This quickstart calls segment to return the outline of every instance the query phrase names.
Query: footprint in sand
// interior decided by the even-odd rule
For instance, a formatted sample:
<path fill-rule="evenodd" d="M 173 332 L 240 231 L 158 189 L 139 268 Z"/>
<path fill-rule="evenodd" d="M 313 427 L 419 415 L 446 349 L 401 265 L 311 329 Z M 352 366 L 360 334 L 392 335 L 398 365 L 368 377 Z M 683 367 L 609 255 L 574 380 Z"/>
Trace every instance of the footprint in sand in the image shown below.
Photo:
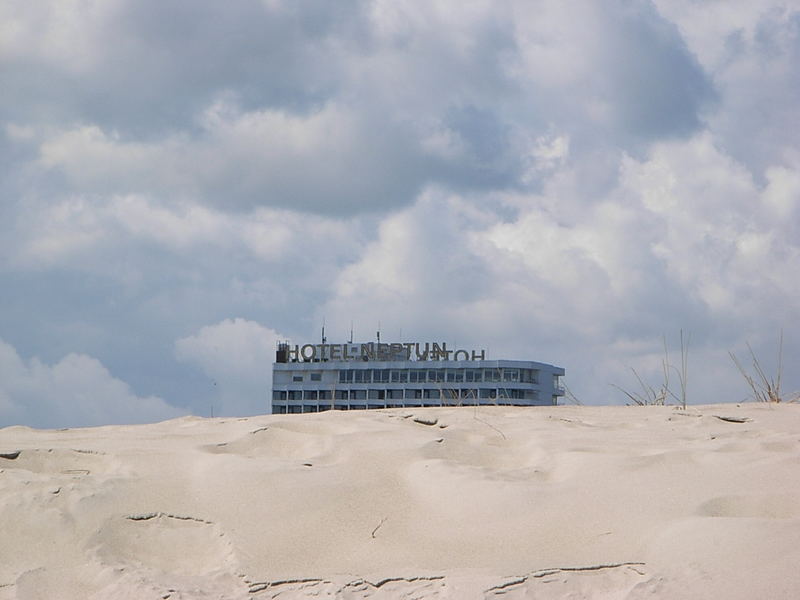
<path fill-rule="evenodd" d="M 296 431 L 279 426 L 272 426 L 258 429 L 230 442 L 216 445 L 204 446 L 204 450 L 213 454 L 232 454 L 252 458 L 278 458 L 292 460 L 307 460 L 324 455 L 330 451 L 333 445 L 332 435 L 321 432 L 312 432 Z"/>
<path fill-rule="evenodd" d="M 39 474 L 86 475 L 110 472 L 114 466 L 112 459 L 102 453 L 90 450 L 62 449 L 26 449 L 12 452 L 4 452 L 0 457 L 0 467 L 11 470 L 17 469 Z"/>
<path fill-rule="evenodd" d="M 105 564 L 139 568 L 143 567 L 173 575 L 196 575 L 236 571 L 236 561 L 232 547 L 219 527 L 212 523 L 199 518 L 161 513 L 147 513 L 117 517 L 102 527 L 95 537 L 98 558 Z"/>
<path fill-rule="evenodd" d="M 789 519 L 800 516 L 800 498 L 794 495 L 786 494 L 779 494 L 765 495 L 733 495 L 714 497 L 698 507 L 697 514 L 710 517 L 746 518 Z"/>

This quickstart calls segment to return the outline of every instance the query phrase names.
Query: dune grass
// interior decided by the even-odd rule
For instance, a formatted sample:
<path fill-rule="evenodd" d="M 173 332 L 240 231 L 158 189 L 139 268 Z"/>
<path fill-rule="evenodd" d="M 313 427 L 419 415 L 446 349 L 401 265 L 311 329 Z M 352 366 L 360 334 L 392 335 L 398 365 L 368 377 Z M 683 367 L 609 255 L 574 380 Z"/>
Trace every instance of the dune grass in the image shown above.
<path fill-rule="evenodd" d="M 767 375 L 749 343 L 746 342 L 752 365 L 752 372 L 748 372 L 733 352 L 728 353 L 740 373 L 748 385 L 756 401 L 768 403 L 781 403 L 784 399 L 781 388 L 782 368 L 783 331 L 781 331 L 779 340 L 776 372 L 775 376 Z"/>
<path fill-rule="evenodd" d="M 688 358 L 691 334 L 684 335 L 683 329 L 680 333 L 680 345 L 681 359 L 680 366 L 677 367 L 671 363 L 665 335 L 662 339 L 664 351 L 661 363 L 662 369 L 662 381 L 658 388 L 646 383 L 635 369 L 631 369 L 642 391 L 630 391 L 616 384 L 610 384 L 627 396 L 634 404 L 642 406 L 647 405 L 665 405 L 671 400 L 676 401 L 684 410 L 687 404 Z M 677 375 L 679 382 L 679 390 L 676 394 L 670 387 L 670 375 L 673 371 Z"/>

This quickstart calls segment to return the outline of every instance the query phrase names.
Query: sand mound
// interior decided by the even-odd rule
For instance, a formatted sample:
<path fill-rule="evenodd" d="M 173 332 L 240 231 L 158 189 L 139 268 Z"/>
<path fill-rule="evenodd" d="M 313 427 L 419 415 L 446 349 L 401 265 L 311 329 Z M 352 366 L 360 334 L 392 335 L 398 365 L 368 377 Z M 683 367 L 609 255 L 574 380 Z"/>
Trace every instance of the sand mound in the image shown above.
<path fill-rule="evenodd" d="M 17 426 L 0 430 L 0 599 L 69 598 L 451 598 L 795 598 L 800 596 L 800 477 L 800 405 L 699 406 L 683 411 L 668 407 L 447 408 L 269 416 L 243 419 L 184 418 L 148 426 L 42 431 Z"/>

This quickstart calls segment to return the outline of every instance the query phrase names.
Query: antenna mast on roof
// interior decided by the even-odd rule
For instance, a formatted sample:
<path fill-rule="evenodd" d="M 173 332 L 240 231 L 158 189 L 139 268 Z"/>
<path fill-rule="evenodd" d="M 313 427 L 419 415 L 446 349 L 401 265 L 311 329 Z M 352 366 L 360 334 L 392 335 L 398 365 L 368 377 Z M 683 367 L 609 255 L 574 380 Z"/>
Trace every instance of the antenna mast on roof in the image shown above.
<path fill-rule="evenodd" d="M 350 334 L 349 343 L 352 344 L 353 342 L 353 321 L 351 320 Z"/>
<path fill-rule="evenodd" d="M 380 321 L 378 321 L 377 336 L 377 340 L 380 344 Z"/>
<path fill-rule="evenodd" d="M 321 336 L 321 343 L 324 344 L 326 343 L 325 328 L 325 318 L 323 317 L 322 327 Z"/>

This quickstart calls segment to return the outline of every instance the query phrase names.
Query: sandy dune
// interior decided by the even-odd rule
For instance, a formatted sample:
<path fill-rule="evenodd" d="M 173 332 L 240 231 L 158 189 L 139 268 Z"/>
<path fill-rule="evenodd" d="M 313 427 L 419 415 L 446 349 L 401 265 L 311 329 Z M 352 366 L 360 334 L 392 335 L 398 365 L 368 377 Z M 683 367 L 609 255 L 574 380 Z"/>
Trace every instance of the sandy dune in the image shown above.
<path fill-rule="evenodd" d="M 239 419 L 184 418 L 154 425 L 44 431 L 15 426 L 0 430 L 0 599 L 335 598 L 800 598 L 800 405 L 749 404 L 690 407 L 686 412 L 670 407 L 447 408 L 268 416 Z"/>

